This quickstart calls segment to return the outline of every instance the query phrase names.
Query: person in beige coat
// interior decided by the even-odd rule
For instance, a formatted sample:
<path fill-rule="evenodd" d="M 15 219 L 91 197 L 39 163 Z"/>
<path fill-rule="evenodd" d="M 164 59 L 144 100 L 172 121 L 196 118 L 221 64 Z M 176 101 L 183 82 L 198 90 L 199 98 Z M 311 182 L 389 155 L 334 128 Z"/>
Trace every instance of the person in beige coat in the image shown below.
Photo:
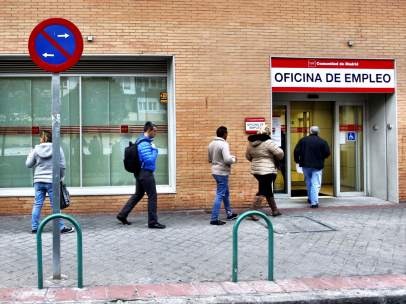
<path fill-rule="evenodd" d="M 219 215 L 221 204 L 223 201 L 226 212 L 228 221 L 237 218 L 238 214 L 234 213 L 231 207 L 229 187 L 229 177 L 231 170 L 231 165 L 235 163 L 237 159 L 235 156 L 230 154 L 229 146 L 226 140 L 227 140 L 228 132 L 226 127 L 220 126 L 216 131 L 216 136 L 208 147 L 208 160 L 211 166 L 212 175 L 217 184 L 216 195 L 213 205 L 210 223 L 212 225 L 223 225 L 227 223 L 219 219 Z"/>
<path fill-rule="evenodd" d="M 261 204 L 262 198 L 265 197 L 272 211 L 272 216 L 279 216 L 281 214 L 277 207 L 273 193 L 273 185 L 277 175 L 276 160 L 282 160 L 284 156 L 284 152 L 276 143 L 271 140 L 269 127 L 265 125 L 256 134 L 248 136 L 248 144 L 246 152 L 246 159 L 251 162 L 251 172 L 258 181 L 259 186 L 259 190 L 253 204 L 253 209 L 258 209 Z M 252 220 L 258 220 L 254 215 Z"/>

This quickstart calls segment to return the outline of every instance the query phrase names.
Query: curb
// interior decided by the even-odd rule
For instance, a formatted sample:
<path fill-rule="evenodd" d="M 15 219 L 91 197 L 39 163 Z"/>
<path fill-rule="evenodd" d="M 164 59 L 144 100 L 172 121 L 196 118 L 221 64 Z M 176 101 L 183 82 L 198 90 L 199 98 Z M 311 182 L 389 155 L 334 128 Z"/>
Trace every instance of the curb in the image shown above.
<path fill-rule="evenodd" d="M 47 288 L 40 290 L 33 288 L 20 288 L 16 289 L 8 288 L 0 289 L 0 303 L 107 303 L 166 303 L 170 304 L 189 303 L 299 303 L 343 303 L 347 304 L 370 303 L 406 303 L 406 275 L 376 275 L 370 276 L 336 277 L 304 278 L 274 281 L 253 281 L 233 283 L 229 282 L 203 282 L 135 285 L 105 286 L 90 287 L 81 289 L 75 288 Z"/>

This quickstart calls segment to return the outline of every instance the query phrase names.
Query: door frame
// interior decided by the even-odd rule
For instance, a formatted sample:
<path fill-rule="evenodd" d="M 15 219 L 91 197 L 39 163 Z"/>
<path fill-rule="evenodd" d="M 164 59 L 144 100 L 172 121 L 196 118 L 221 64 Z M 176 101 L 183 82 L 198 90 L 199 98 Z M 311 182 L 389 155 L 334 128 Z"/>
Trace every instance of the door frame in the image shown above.
<path fill-rule="evenodd" d="M 365 104 L 364 100 L 339 100 L 335 102 L 334 113 L 335 118 L 334 135 L 335 139 L 334 144 L 334 150 L 335 154 L 334 163 L 334 173 L 335 177 L 334 190 L 335 196 L 339 197 L 358 196 L 366 196 L 367 190 L 367 170 L 366 166 L 367 148 L 366 132 L 367 130 L 366 125 L 367 125 Z M 362 126 L 363 136 L 362 143 L 363 147 L 362 158 L 363 168 L 362 172 L 363 176 L 363 191 L 359 191 L 343 192 L 340 191 L 341 184 L 340 173 L 340 144 L 339 137 L 340 139 L 339 120 L 339 106 L 362 106 L 363 115 L 362 113 L 363 119 Z"/>
<path fill-rule="evenodd" d="M 368 149 L 366 137 L 367 125 L 366 115 L 365 98 L 359 99 L 358 95 L 350 95 L 345 97 L 334 94 L 319 94 L 322 95 L 319 100 L 333 103 L 333 145 L 332 149 L 334 149 L 333 158 L 333 196 L 336 197 L 361 196 L 366 196 L 368 192 L 367 185 L 368 187 L 367 162 L 367 149 Z M 339 106 L 343 105 L 355 105 L 362 106 L 363 112 L 363 172 L 364 176 L 363 187 L 364 190 L 360 192 L 340 192 L 340 177 L 339 134 Z M 278 95 L 278 98 L 272 98 L 271 116 L 272 118 L 272 110 L 274 105 L 286 106 L 287 127 L 286 146 L 285 154 L 290 156 L 287 159 L 286 167 L 287 185 L 287 193 L 275 193 L 275 196 L 279 198 L 291 198 L 291 179 L 290 172 L 292 165 L 290 158 L 292 152 L 290 147 L 291 141 L 291 102 L 296 101 L 308 101 L 307 94 L 297 93 L 285 94 Z"/>
<path fill-rule="evenodd" d="M 290 135 L 290 126 L 291 128 L 290 115 L 291 111 L 290 106 L 290 101 L 276 101 L 272 103 L 271 112 L 271 118 L 273 115 L 273 107 L 276 106 L 285 106 L 286 108 L 286 151 L 284 151 L 285 155 L 286 163 L 286 175 L 285 173 L 286 180 L 283 182 L 287 183 L 287 188 L 286 186 L 287 192 L 285 193 L 275 193 L 274 195 L 279 198 L 290 198 L 291 196 L 291 178 L 290 173 L 291 163 L 290 154 L 291 156 L 290 145 L 291 140 Z"/>

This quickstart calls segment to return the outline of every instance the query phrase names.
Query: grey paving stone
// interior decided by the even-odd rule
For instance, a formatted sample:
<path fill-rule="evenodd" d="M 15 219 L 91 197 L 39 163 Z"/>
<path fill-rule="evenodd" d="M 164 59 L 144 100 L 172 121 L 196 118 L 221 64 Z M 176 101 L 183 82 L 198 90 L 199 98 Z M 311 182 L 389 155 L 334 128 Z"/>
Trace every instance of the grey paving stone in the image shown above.
<path fill-rule="evenodd" d="M 114 215 L 76 216 L 83 229 L 84 251 L 84 285 L 99 285 L 207 281 L 226 281 L 231 279 L 232 245 L 232 221 L 221 227 L 208 225 L 209 215 L 201 213 L 160 213 L 160 221 L 169 227 L 164 230 L 151 230 L 146 227 L 146 214 L 137 214 L 129 216 L 134 225 L 124 226 L 118 223 Z M 280 279 L 301 277 L 365 275 L 393 273 L 406 273 L 406 208 L 377 208 L 363 209 L 342 209 L 289 211 L 280 217 L 271 218 L 275 229 L 275 278 Z M 36 287 L 37 281 L 35 236 L 30 233 L 30 216 L 18 217 L 2 217 L 0 223 L 0 287 Z M 239 280 L 258 280 L 267 278 L 267 230 L 264 223 L 246 220 L 240 225 L 239 238 Z M 76 286 L 76 234 L 62 235 L 62 273 L 69 278 L 60 283 L 64 286 Z M 44 277 L 49 279 L 52 274 L 52 232 L 48 227 L 43 235 Z"/>

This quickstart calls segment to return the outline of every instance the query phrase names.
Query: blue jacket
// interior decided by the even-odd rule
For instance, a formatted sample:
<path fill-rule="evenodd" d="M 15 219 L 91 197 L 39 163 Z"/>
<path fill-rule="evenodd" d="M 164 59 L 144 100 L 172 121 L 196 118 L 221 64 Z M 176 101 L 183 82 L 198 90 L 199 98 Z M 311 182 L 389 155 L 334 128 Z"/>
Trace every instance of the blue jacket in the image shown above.
<path fill-rule="evenodd" d="M 158 154 L 158 149 L 154 147 L 152 143 L 153 139 L 142 135 L 137 139 L 138 151 L 139 159 L 141 163 L 141 168 L 154 172 L 156 168 L 156 162 Z"/>

